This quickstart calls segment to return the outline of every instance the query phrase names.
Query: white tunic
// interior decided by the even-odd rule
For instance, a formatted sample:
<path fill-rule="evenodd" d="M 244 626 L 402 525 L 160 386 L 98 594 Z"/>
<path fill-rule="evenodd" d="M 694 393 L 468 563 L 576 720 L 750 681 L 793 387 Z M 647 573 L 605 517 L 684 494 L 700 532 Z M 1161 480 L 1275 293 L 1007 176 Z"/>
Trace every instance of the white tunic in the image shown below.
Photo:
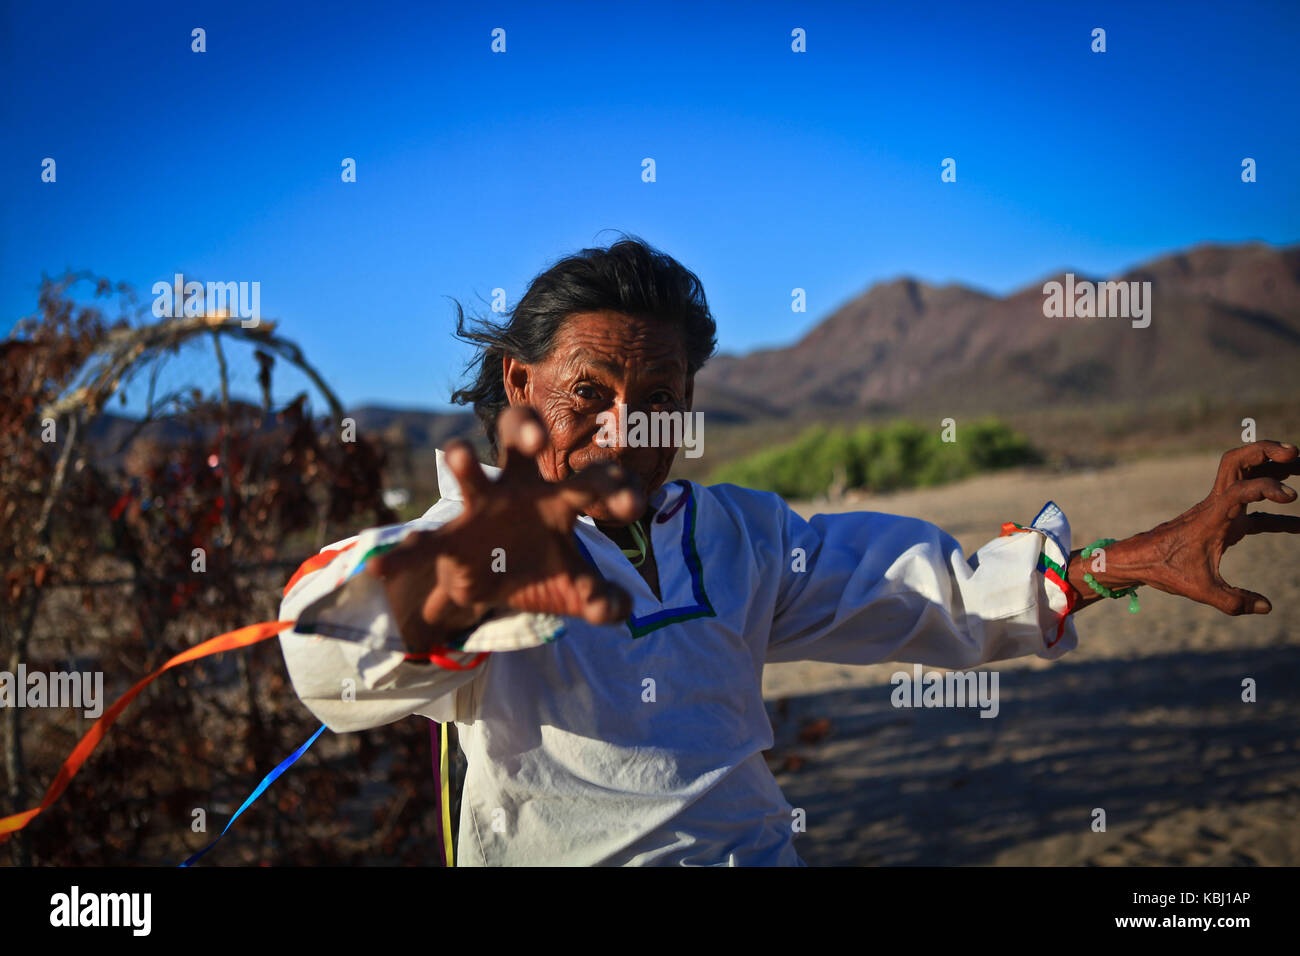
<path fill-rule="evenodd" d="M 415 522 L 371 530 L 330 547 L 350 546 L 288 590 L 279 616 L 299 622 L 279 638 L 295 690 L 310 710 L 335 732 L 355 731 L 390 723 L 413 713 L 456 723 L 468 763 L 459 832 L 458 865 L 798 864 L 792 813 L 761 753 L 775 742 L 761 693 L 762 667 L 769 661 L 819 660 L 853 665 L 895 661 L 958 669 L 1025 655 L 1056 659 L 1078 643 L 1064 592 L 1047 567 L 1065 565 L 1070 549 L 1070 525 L 1051 501 L 1040 512 L 1029 531 L 996 538 L 967 559 L 953 537 L 920 519 L 861 512 L 801 518 L 777 495 L 726 485 L 673 481 L 656 492 L 650 533 L 664 600 L 659 600 L 617 547 L 584 515 L 575 528 L 581 549 L 602 575 L 632 595 L 634 612 L 626 625 L 600 627 L 550 615 L 517 613 L 482 625 L 453 659 L 467 663 L 481 649 L 496 649 L 476 669 L 459 671 L 407 661 L 379 581 L 358 571 L 372 548 L 451 520 L 463 507 L 457 484 L 438 452 L 439 502 Z"/>

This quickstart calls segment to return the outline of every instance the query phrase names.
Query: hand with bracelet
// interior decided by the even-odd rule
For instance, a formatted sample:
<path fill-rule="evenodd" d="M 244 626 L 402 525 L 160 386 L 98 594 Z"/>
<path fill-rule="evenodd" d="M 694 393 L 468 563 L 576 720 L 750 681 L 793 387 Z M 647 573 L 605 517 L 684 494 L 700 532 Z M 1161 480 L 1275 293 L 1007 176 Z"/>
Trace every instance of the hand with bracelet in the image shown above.
<path fill-rule="evenodd" d="M 1104 596 L 1124 597 L 1141 584 L 1207 604 L 1229 615 L 1267 614 L 1272 606 L 1264 595 L 1227 584 L 1218 571 L 1223 553 L 1248 535 L 1263 533 L 1300 533 L 1300 517 L 1246 511 L 1249 504 L 1266 500 L 1283 504 L 1295 502 L 1297 492 L 1281 480 L 1300 473 L 1300 454 L 1295 445 L 1273 441 L 1257 441 L 1224 454 L 1211 494 L 1187 512 L 1144 533 L 1114 543 L 1108 539 L 1071 554 L 1067 570 L 1068 582 L 1077 595 L 1074 611 L 1094 603 Z M 1104 547 L 1104 571 L 1089 552 L 1098 545 Z"/>

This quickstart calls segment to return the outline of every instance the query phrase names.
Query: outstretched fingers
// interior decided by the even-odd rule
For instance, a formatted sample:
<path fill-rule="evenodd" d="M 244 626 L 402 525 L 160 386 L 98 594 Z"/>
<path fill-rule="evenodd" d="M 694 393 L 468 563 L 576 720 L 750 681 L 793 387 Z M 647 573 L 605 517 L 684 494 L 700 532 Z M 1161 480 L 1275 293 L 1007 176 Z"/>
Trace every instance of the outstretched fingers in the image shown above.
<path fill-rule="evenodd" d="M 601 578 L 573 546 L 563 552 L 560 565 L 543 577 L 522 583 L 505 597 L 504 605 L 518 610 L 581 618 L 595 625 L 617 624 L 631 613 L 631 598 L 622 588 Z"/>
<path fill-rule="evenodd" d="M 1232 484 L 1245 477 L 1263 477 L 1282 478 L 1299 472 L 1293 469 L 1300 463 L 1300 450 L 1295 445 L 1268 440 L 1262 440 L 1228 451 L 1221 459 L 1213 491 L 1223 492 Z"/>
<path fill-rule="evenodd" d="M 596 625 L 614 624 L 625 620 L 631 611 L 631 601 L 629 595 L 620 587 L 599 577 L 590 571 L 581 571 L 574 575 L 573 581 L 579 602 L 575 609 L 576 613 L 589 623 Z"/>
<path fill-rule="evenodd" d="M 1212 593 L 1207 602 L 1226 614 L 1234 616 L 1249 614 L 1268 614 L 1271 610 L 1271 603 L 1262 594 L 1221 583 Z"/>
<path fill-rule="evenodd" d="M 576 512 L 584 511 L 596 502 L 604 502 L 616 517 L 630 522 L 637 519 L 645 509 L 645 498 L 638 488 L 635 478 L 623 468 L 613 463 L 591 466 L 560 483 L 558 493 L 565 504 Z"/>
<path fill-rule="evenodd" d="M 1283 504 L 1293 502 L 1297 494 L 1294 489 L 1275 478 L 1260 477 L 1238 481 L 1227 490 L 1226 496 L 1231 506 L 1235 507 L 1265 500 Z"/>
<path fill-rule="evenodd" d="M 498 419 L 498 445 L 503 455 L 502 468 L 503 478 L 512 479 L 535 475 L 537 471 L 534 458 L 546 446 L 548 439 L 546 428 L 537 412 L 528 406 L 512 406 L 502 411 Z"/>
<path fill-rule="evenodd" d="M 448 467 L 457 481 L 466 509 L 470 509 L 490 491 L 492 483 L 481 466 L 471 445 L 463 439 L 452 439 L 445 445 L 444 458 Z"/>

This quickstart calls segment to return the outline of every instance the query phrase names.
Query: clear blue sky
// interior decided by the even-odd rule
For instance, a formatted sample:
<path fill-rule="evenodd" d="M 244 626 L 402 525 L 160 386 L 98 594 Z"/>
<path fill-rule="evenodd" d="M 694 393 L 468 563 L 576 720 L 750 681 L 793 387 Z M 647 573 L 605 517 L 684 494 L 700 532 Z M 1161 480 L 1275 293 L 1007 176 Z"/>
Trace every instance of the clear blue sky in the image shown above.
<path fill-rule="evenodd" d="M 441 407 L 467 353 L 450 339 L 450 296 L 481 307 L 498 285 L 514 304 L 534 275 L 559 256 L 629 231 L 663 248 L 701 276 L 728 352 L 791 341 L 873 282 L 903 274 L 1006 292 L 1064 266 L 1100 274 L 1203 240 L 1293 242 L 1300 236 L 1297 50 L 1300 3 L 1224 3 L 564 3 L 259 3 L 7 3 L 3 16 L 4 148 L 0 153 L 0 300 L 5 328 L 33 310 L 40 273 L 84 268 L 132 283 L 143 293 L 178 270 L 209 280 L 260 280 L 263 314 L 278 319 L 347 402 Z M 357 158 L 358 183 L 340 182 L 342 157 Z M 208 53 L 190 52 L 190 29 L 206 28 Z M 940 183 L 942 158 L 957 159 L 958 183 Z M 1244 156 L 1258 160 L 1258 183 L 1239 181 Z M 791 313 L 790 290 L 807 289 L 808 313 Z M 1107 29 L 1107 53 L 1089 52 L 1092 28 Z M 58 183 L 40 182 L 40 161 L 57 159 Z M 790 52 L 792 28 L 806 29 L 808 53 Z M 492 28 L 507 30 L 507 53 L 490 52 Z M 641 159 L 656 158 L 658 182 L 641 182 Z M 238 384 L 251 392 L 252 366 Z"/>

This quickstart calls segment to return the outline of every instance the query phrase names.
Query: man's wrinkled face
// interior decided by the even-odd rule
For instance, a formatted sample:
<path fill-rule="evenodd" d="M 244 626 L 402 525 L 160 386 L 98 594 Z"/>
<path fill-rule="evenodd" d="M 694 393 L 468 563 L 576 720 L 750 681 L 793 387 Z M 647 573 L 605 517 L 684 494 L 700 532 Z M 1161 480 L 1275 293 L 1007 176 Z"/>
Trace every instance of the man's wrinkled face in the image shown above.
<path fill-rule="evenodd" d="M 687 375 L 686 355 L 681 332 L 675 326 L 655 320 L 637 319 L 616 311 L 570 314 L 557 332 L 550 355 L 540 363 L 528 365 L 507 357 L 503 361 L 505 388 L 510 405 L 530 405 L 541 415 L 549 431 L 549 444 L 536 458 L 543 478 L 557 482 L 595 463 L 615 462 L 640 479 L 647 499 L 665 482 L 677 451 L 674 447 L 601 447 L 596 440 L 613 430 L 621 413 L 690 412 L 693 399 L 693 377 Z M 587 513 L 598 522 L 620 525 L 601 505 L 594 505 Z M 609 431 L 601 432 L 605 423 L 611 423 Z"/>

